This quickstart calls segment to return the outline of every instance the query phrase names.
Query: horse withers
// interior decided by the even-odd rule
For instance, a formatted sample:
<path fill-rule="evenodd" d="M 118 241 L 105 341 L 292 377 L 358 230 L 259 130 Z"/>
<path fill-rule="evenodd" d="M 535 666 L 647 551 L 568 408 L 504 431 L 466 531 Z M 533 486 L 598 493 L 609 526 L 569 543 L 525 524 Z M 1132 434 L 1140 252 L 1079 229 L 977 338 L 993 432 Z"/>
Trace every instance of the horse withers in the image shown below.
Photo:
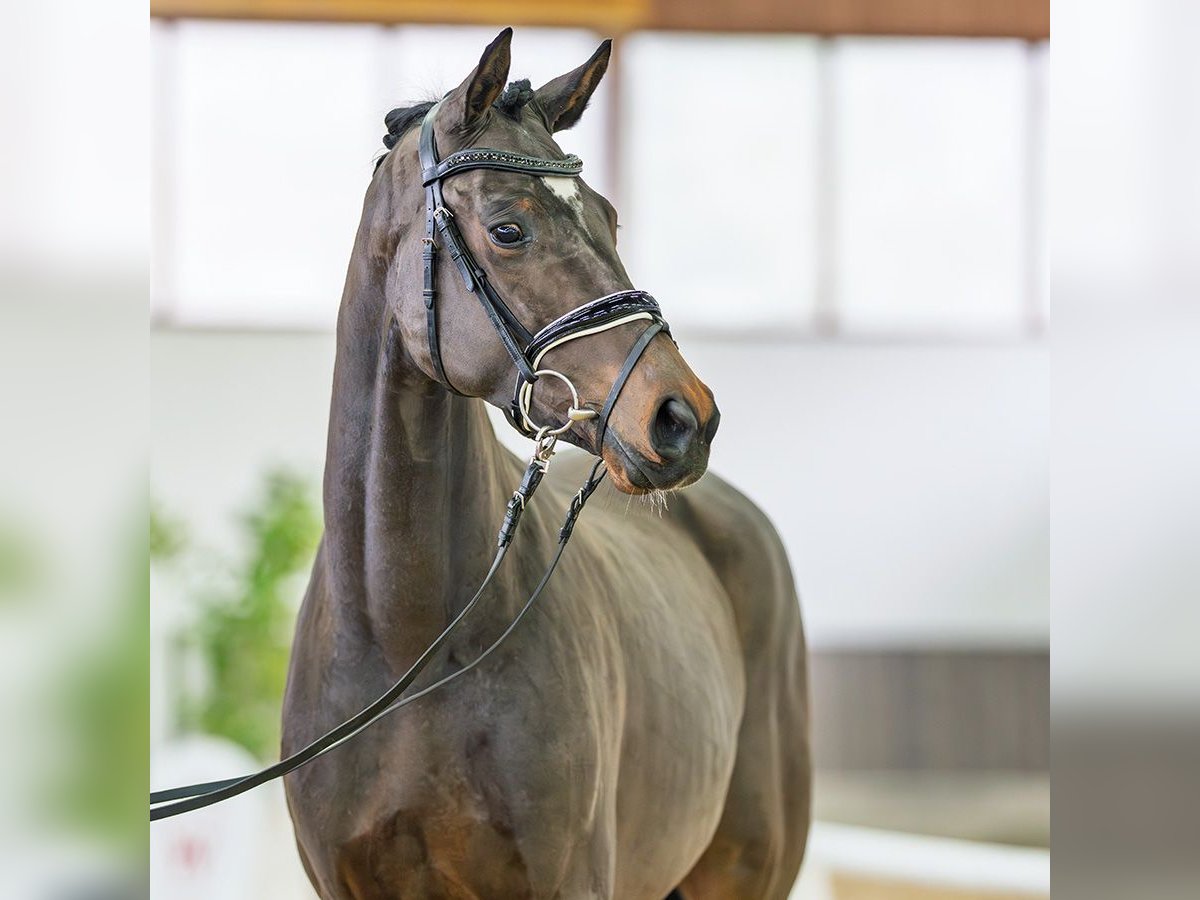
<path fill-rule="evenodd" d="M 751 502 L 705 468 L 719 417 L 711 392 L 687 366 L 665 328 L 630 355 L 647 322 L 609 320 L 609 327 L 551 347 L 540 362 L 570 381 L 542 376 L 529 388 L 526 410 L 534 423 L 561 423 L 577 387 L 580 409 L 598 411 L 615 384 L 621 384 L 605 428 L 586 415 L 562 437 L 603 459 L 613 486 L 599 489 L 537 608 L 493 655 L 445 689 L 391 715 L 285 780 L 303 866 L 323 898 L 645 898 L 786 898 L 803 856 L 811 809 L 806 657 L 799 607 L 784 549 L 768 520 Z M 298 622 L 284 707 L 283 751 L 291 754 L 379 697 L 463 608 L 493 558 L 497 525 L 524 466 L 496 440 L 483 401 L 511 410 L 516 360 L 458 257 L 427 267 L 426 251 L 449 256 L 442 232 L 429 237 L 419 139 L 425 119 L 443 159 L 466 147 L 542 161 L 565 159 L 553 135 L 577 122 L 609 63 L 608 41 L 585 64 L 537 89 L 509 79 L 511 29 L 486 48 L 476 69 L 437 105 L 422 104 L 388 114 L 388 147 L 368 188 L 341 304 L 324 485 L 325 530 Z M 580 178 L 482 166 L 444 180 L 442 202 L 473 262 L 519 326 L 536 331 L 594 299 L 634 293 L 616 250 L 616 211 Z M 557 456 L 493 585 L 416 685 L 431 683 L 472 663 L 515 616 L 556 547 L 559 520 L 589 464 L 584 453 Z"/>

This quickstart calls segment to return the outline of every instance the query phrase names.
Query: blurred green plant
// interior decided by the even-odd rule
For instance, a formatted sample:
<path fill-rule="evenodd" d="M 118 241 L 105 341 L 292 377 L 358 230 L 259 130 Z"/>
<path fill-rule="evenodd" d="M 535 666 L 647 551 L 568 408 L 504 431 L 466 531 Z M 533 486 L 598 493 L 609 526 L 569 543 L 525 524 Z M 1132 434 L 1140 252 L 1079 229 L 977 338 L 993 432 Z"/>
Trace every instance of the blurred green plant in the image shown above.
<path fill-rule="evenodd" d="M 13 521 L 0 516 L 0 605 L 17 602 L 18 598 L 25 597 L 40 577 L 42 562 L 29 535 Z"/>
<path fill-rule="evenodd" d="M 178 557 L 187 544 L 186 533 L 182 524 L 166 515 L 155 502 L 150 505 L 148 524 L 148 547 L 150 561 L 160 563 L 169 561 Z"/>
<path fill-rule="evenodd" d="M 110 614 L 101 628 L 90 633 L 88 641 L 70 657 L 67 666 L 51 688 L 53 708 L 63 727 L 49 809 L 67 821 L 124 848 L 134 858 L 144 858 L 147 842 L 145 786 L 149 763 L 149 616 L 148 545 L 142 513 L 135 532 L 125 535 L 123 557 L 130 561 L 107 604 Z"/>
<path fill-rule="evenodd" d="M 321 521 L 309 482 L 292 471 L 277 469 L 267 473 L 260 498 L 240 519 L 248 555 L 231 567 L 233 576 L 225 587 L 201 593 L 196 600 L 200 611 L 193 627 L 180 638 L 183 649 L 199 658 L 205 676 L 200 685 L 178 684 L 180 695 L 174 698 L 181 730 L 224 736 L 264 760 L 278 758 L 280 713 L 294 622 L 295 578 L 310 567 L 321 533 Z M 186 551 L 177 529 L 162 519 L 151 530 L 151 544 L 160 559 L 176 559 Z"/>

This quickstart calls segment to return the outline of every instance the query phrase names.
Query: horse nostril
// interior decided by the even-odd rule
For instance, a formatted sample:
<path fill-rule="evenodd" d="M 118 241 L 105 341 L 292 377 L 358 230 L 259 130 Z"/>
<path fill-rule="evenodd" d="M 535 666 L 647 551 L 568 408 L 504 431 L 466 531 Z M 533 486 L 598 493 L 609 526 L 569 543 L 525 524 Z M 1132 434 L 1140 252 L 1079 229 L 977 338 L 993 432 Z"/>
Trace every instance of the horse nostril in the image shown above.
<path fill-rule="evenodd" d="M 704 438 L 706 443 L 711 444 L 714 439 L 720 423 L 720 412 L 714 407 L 712 415 L 704 430 Z"/>
<path fill-rule="evenodd" d="M 695 414 L 687 403 L 669 397 L 660 407 L 655 418 L 652 437 L 654 449 L 665 460 L 672 461 L 680 459 L 687 453 L 696 437 L 699 429 Z"/>

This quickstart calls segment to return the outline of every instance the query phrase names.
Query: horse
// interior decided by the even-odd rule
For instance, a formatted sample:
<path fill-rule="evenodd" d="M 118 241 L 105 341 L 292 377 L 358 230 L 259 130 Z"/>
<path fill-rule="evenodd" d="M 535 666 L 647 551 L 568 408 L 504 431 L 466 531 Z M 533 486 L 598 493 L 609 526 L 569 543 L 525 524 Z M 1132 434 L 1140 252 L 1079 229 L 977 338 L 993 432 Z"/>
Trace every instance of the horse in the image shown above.
<path fill-rule="evenodd" d="M 584 418 L 561 439 L 576 446 L 556 455 L 504 567 L 417 686 L 463 670 L 509 625 L 554 549 L 559 518 L 595 454 L 608 472 L 538 606 L 496 653 L 444 690 L 414 702 L 284 780 L 300 861 L 322 898 L 786 898 L 803 859 L 810 819 L 811 777 L 806 649 L 798 599 L 783 545 L 764 513 L 706 467 L 719 416 L 711 391 L 696 377 L 665 330 L 652 336 L 623 383 L 606 430 Z M 296 626 L 283 709 L 282 750 L 290 755 L 380 695 L 462 610 L 489 566 L 499 518 L 524 467 L 497 439 L 484 404 L 509 408 L 514 366 L 481 304 L 448 264 L 431 273 L 440 329 L 434 332 L 421 288 L 423 253 L 443 252 L 426 223 L 417 125 L 430 115 L 428 102 L 389 113 L 386 147 L 367 189 L 340 307 L 323 487 L 324 530 Z M 479 168 L 445 181 L 444 202 L 471 254 L 521 322 L 547 323 L 589 298 L 631 290 L 616 248 L 616 211 L 581 179 Z M 508 80 L 512 30 L 507 28 L 485 49 L 476 68 L 440 101 L 431 135 L 445 153 L 476 145 L 545 160 L 564 158 L 553 134 L 576 124 L 607 68 L 612 43 L 606 40 L 585 64 L 539 88 Z M 538 378 L 527 408 L 535 422 L 559 422 L 572 404 L 593 413 L 620 372 L 643 321 L 624 323 L 553 348 L 544 359 L 580 389 L 578 405 L 560 379 Z"/>

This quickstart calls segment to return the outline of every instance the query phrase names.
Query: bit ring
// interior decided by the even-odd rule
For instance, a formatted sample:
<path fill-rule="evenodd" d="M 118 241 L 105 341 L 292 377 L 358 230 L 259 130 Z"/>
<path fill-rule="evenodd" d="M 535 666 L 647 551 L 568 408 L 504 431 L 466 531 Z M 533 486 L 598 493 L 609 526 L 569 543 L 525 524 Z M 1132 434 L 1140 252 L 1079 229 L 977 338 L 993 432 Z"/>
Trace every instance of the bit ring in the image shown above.
<path fill-rule="evenodd" d="M 593 418 L 597 415 L 596 411 L 581 407 L 580 399 L 577 391 L 571 380 L 558 371 L 550 369 L 539 369 L 534 372 L 535 376 L 550 376 L 558 379 L 566 385 L 571 395 L 571 404 L 564 424 L 556 428 L 538 425 L 529 416 L 532 397 L 532 384 L 527 383 L 520 394 L 520 411 L 524 424 L 528 430 L 542 436 L 550 436 L 557 437 L 565 433 L 578 422 Z"/>

